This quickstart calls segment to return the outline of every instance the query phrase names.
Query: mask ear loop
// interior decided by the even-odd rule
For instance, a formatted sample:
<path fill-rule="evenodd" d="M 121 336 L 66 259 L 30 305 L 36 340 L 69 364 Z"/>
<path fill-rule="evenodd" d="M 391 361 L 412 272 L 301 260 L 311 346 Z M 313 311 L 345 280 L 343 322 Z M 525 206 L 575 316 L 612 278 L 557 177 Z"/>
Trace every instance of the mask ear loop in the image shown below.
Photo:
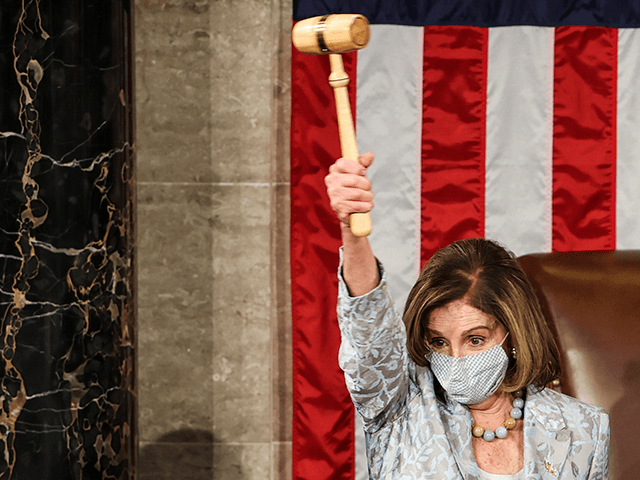
<path fill-rule="evenodd" d="M 510 332 L 507 332 L 505 336 L 501 342 L 500 343 L 501 347 L 502 346 L 504 342 L 509 335 Z"/>

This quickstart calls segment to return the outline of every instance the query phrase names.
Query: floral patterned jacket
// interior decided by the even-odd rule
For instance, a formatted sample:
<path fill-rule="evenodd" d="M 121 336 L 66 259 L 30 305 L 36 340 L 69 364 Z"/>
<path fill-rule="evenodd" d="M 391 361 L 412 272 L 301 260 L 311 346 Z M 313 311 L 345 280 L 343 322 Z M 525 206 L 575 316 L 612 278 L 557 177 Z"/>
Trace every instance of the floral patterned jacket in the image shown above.
<path fill-rule="evenodd" d="M 338 318 L 342 336 L 339 361 L 354 403 L 364 422 L 370 478 L 395 480 L 432 479 L 454 479 L 479 480 L 479 470 L 474 457 L 471 439 L 472 418 L 467 407 L 452 400 L 442 401 L 436 398 L 431 370 L 417 365 L 407 356 L 405 327 L 388 292 L 384 270 L 380 266 L 382 280 L 376 289 L 361 297 L 351 297 L 342 277 L 339 282 Z M 548 389 L 540 391 L 528 388 L 524 413 L 524 467 L 526 480 L 559 479 L 608 479 L 609 416 L 601 409 Z"/>

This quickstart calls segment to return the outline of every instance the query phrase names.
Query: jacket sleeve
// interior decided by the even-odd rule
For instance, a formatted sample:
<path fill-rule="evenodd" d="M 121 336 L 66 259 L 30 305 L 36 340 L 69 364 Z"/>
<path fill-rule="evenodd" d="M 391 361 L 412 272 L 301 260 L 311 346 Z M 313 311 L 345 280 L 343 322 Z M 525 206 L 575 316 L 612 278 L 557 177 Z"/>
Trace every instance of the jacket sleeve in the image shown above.
<path fill-rule="evenodd" d="M 600 416 L 600 421 L 598 431 L 598 436 L 588 476 L 588 480 L 609 480 L 609 455 L 610 433 L 610 428 L 609 415 L 603 412 Z"/>
<path fill-rule="evenodd" d="M 341 343 L 339 355 L 339 364 L 344 372 L 347 386 L 357 410 L 362 416 L 365 428 L 370 432 L 375 431 L 398 411 L 404 403 L 408 387 L 408 356 L 406 350 L 406 334 L 404 325 L 394 305 L 386 284 L 386 275 L 383 268 L 379 265 L 381 281 L 375 289 L 361 297 L 351 297 L 341 274 L 342 266 L 341 262 L 339 273 L 338 319 L 341 333 Z"/>

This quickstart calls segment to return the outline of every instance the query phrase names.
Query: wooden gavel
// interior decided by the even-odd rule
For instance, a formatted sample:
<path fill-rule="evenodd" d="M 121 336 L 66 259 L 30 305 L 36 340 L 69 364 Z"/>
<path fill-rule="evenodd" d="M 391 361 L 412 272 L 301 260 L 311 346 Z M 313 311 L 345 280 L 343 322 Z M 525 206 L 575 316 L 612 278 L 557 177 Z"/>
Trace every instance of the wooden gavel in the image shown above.
<path fill-rule="evenodd" d="M 336 14 L 310 18 L 297 22 L 292 31 L 292 39 L 295 46 L 301 53 L 320 54 L 329 54 L 331 69 L 329 81 L 334 90 L 341 147 L 343 157 L 358 162 L 358 153 L 355 135 L 355 131 L 347 88 L 349 78 L 344 68 L 341 54 L 360 49 L 367 45 L 369 38 L 369 22 L 364 16 L 356 14 Z M 350 227 L 353 234 L 360 237 L 370 235 L 372 228 L 371 219 L 369 213 L 354 213 L 350 215 Z"/>

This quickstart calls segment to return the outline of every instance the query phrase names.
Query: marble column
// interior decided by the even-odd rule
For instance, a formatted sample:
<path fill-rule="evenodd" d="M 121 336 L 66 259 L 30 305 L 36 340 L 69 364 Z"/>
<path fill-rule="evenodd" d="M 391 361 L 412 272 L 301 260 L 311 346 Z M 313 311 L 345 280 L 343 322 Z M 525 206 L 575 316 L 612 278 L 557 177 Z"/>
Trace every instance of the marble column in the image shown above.
<path fill-rule="evenodd" d="M 134 125 L 132 55 L 132 19 L 128 0 L 2 0 L 0 7 L 0 271 L 0 367 L 2 375 L 0 387 L 0 479 L 132 479 L 135 462 L 135 363 L 134 196 L 133 147 Z"/>
<path fill-rule="evenodd" d="M 139 480 L 285 480 L 291 478 L 291 354 L 288 245 L 289 179 L 288 154 L 291 0 L 137 0 L 136 5 L 136 49 L 139 287 Z"/>

